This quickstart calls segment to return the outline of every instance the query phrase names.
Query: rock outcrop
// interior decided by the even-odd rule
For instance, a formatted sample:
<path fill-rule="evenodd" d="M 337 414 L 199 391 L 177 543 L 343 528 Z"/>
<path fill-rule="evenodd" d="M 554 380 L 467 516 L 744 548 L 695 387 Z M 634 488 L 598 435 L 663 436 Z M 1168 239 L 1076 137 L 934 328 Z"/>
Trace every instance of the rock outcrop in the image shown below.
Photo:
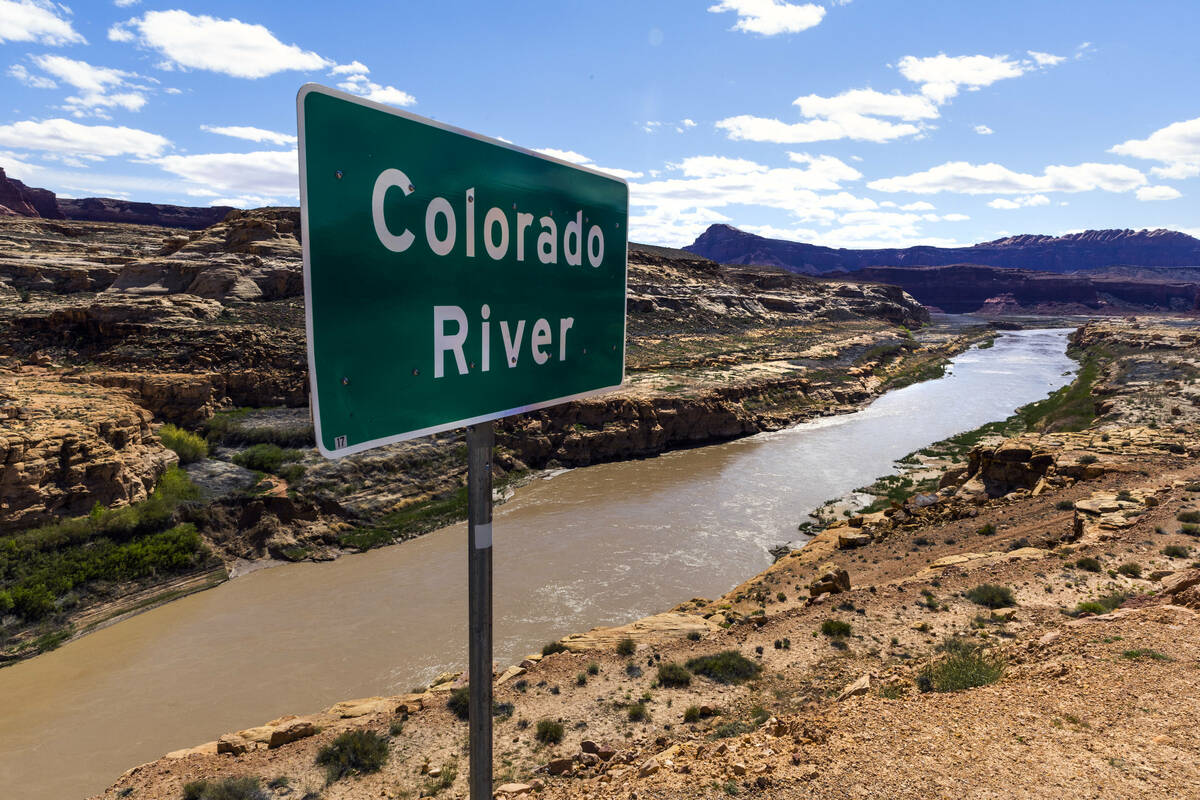
<path fill-rule="evenodd" d="M 18 180 L 7 177 L 4 169 L 0 166 L 0 216 L 11 215 L 15 216 L 40 217 L 50 219 L 63 219 L 64 215 L 57 204 L 55 195 L 48 190 L 30 187 Z"/>
<path fill-rule="evenodd" d="M 188 229 L 201 229 L 217 223 L 234 209 L 228 206 L 193 207 L 128 201 L 117 198 L 94 198 L 71 199 L 59 198 L 57 204 L 64 219 L 99 222 L 114 222 Z"/>
<path fill-rule="evenodd" d="M 709 227 L 687 250 L 722 263 L 772 265 L 802 273 L 815 274 L 840 270 L 847 271 L 882 266 L 941 266 L 957 264 L 970 264 L 1061 272 L 1121 265 L 1172 267 L 1200 266 L 1200 240 L 1183 233 L 1167 230 L 1092 230 L 1058 237 L 1034 235 L 1016 236 L 959 248 L 943 248 L 927 246 L 887 249 L 837 249 L 758 236 L 718 223 Z"/>

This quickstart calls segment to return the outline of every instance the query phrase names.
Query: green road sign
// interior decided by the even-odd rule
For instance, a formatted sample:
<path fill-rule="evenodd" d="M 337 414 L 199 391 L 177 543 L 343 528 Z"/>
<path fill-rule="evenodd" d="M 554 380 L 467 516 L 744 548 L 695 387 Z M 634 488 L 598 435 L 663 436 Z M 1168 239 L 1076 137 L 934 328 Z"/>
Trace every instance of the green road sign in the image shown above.
<path fill-rule="evenodd" d="M 543 407 L 615 388 L 623 381 L 628 187 L 622 180 L 311 83 L 298 92 L 301 217 L 311 398 L 318 447 L 325 456 L 336 457 L 394 442 Z"/>

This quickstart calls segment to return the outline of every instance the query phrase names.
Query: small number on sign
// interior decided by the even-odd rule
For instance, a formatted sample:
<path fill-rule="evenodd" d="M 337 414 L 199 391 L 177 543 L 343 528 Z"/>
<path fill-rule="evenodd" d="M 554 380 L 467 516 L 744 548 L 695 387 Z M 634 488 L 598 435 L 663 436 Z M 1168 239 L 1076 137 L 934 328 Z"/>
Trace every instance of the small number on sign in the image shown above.
<path fill-rule="evenodd" d="M 343 448 L 347 446 L 347 436 L 339 436 L 335 438 L 335 449 L 339 449 Z"/>

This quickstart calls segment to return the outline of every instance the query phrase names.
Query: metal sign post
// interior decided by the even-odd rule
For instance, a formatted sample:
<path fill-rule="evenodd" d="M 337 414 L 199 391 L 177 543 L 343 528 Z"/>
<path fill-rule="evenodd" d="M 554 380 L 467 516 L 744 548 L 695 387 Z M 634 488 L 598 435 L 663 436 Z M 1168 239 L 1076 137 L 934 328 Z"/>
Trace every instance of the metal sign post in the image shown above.
<path fill-rule="evenodd" d="M 310 396 L 317 448 L 333 459 L 467 425 L 468 479 L 470 794 L 472 800 L 490 800 L 492 784 L 492 420 L 598 394 L 620 386 L 624 378 L 628 185 L 619 178 L 325 87 L 308 83 L 297 94 L 301 220 Z"/>
<path fill-rule="evenodd" d="M 493 423 L 489 421 L 467 427 L 468 489 L 469 636 L 469 719 L 470 739 L 469 768 L 470 796 L 472 800 L 490 800 L 492 791 L 492 484 Z"/>

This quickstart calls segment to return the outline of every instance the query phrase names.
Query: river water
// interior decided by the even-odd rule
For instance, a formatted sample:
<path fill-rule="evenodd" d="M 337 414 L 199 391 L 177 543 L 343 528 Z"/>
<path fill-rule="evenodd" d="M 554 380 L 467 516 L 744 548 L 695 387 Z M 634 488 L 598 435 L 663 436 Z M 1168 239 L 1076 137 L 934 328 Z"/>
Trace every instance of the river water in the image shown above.
<path fill-rule="evenodd" d="M 35 659 L 0 670 L 0 784 L 7 796 L 60 800 L 99 791 L 130 766 L 287 713 L 312 712 L 347 698 L 403 692 L 445 670 L 462 668 L 466 660 L 466 527 L 459 525 L 398 545 L 322 564 L 303 563 L 261 570 L 114 625 Z M 939 439 L 1003 417 L 1064 384 L 1076 364 L 1065 356 L 1066 330 L 1005 332 L 990 349 L 974 349 L 955 358 L 945 377 L 888 393 L 860 412 L 808 422 L 789 429 L 645 460 L 586 467 L 536 481 L 495 512 L 495 657 L 503 667 L 560 635 L 656 613 L 694 596 L 716 597 L 770 564 L 769 547 L 795 539 L 797 525 L 818 505 L 894 470 L 894 460 Z"/>

